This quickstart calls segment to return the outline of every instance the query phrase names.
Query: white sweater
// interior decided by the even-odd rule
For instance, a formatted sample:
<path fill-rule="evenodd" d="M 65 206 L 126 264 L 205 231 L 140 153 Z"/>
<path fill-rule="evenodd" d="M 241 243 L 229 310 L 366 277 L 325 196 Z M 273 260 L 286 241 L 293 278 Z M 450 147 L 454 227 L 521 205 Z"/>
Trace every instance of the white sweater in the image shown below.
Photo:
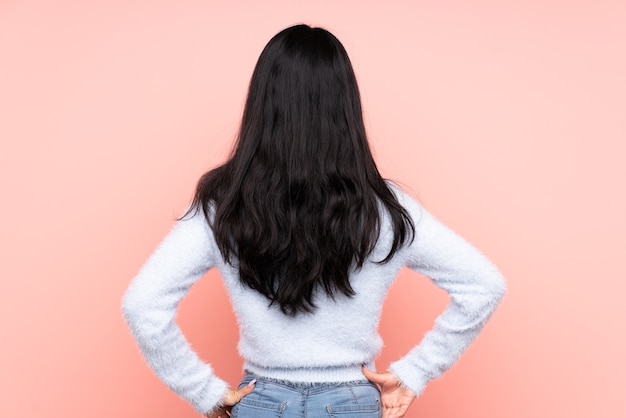
<path fill-rule="evenodd" d="M 356 295 L 350 298 L 340 295 L 334 301 L 319 291 L 314 302 L 318 307 L 315 313 L 288 317 L 275 306 L 268 307 L 268 300 L 259 293 L 241 285 L 238 278 L 238 271 L 223 260 L 201 211 L 189 219 L 178 221 L 131 283 L 123 299 L 124 317 L 146 360 L 158 377 L 172 390 L 192 404 L 198 412 L 205 413 L 216 407 L 228 385 L 217 377 L 210 366 L 199 359 L 175 322 L 177 305 L 196 281 L 212 268 L 217 268 L 223 279 L 239 324 L 240 338 L 238 349 L 244 360 L 244 368 L 258 375 L 297 382 L 334 382 L 362 380 L 361 364 L 371 368 L 382 347 L 382 341 L 377 329 L 384 300 L 391 285 L 402 268 L 407 267 L 426 276 L 449 294 L 450 302 L 420 343 L 405 356 L 390 365 L 390 371 L 396 374 L 402 383 L 419 395 L 430 380 L 439 376 L 454 363 L 475 338 L 500 301 L 505 291 L 505 282 L 496 267 L 476 249 L 437 220 L 409 196 L 394 188 L 400 203 L 407 209 L 416 226 L 415 239 L 411 245 L 402 247 L 388 263 L 378 264 L 370 261 L 349 277 Z M 383 215 L 380 239 L 369 260 L 380 260 L 387 255 L 392 236 L 389 219 Z M 208 327 L 220 326 L 215 322 Z"/>

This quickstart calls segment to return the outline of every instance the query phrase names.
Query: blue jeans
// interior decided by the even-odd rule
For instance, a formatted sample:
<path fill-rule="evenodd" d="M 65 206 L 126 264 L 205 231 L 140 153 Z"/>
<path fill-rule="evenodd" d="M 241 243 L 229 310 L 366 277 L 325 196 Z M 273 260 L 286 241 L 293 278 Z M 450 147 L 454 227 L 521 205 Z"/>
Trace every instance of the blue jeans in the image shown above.
<path fill-rule="evenodd" d="M 331 418 L 378 418 L 382 416 L 379 390 L 374 384 L 366 380 L 352 382 L 332 383 L 302 383 L 288 382 L 246 374 L 238 388 L 242 388 L 253 379 L 257 379 L 254 391 L 245 397 L 231 409 L 231 418 Z"/>

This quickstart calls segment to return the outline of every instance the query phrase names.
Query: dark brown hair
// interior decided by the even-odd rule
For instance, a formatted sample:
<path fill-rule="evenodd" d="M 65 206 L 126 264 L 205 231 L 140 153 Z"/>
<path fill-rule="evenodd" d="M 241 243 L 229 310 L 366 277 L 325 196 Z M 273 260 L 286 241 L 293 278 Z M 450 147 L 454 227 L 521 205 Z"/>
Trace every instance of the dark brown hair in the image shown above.
<path fill-rule="evenodd" d="M 350 272 L 361 267 L 376 245 L 380 234 L 381 209 L 388 213 L 393 229 L 393 241 L 387 256 L 376 262 L 386 263 L 415 232 L 413 222 L 379 173 L 370 151 L 363 122 L 360 96 L 355 76 L 346 51 L 336 37 L 324 29 L 300 25 L 285 29 L 272 38 L 262 52 L 252 75 L 238 138 L 231 157 L 222 165 L 204 174 L 199 181 L 190 213 L 202 209 L 213 231 L 218 246 L 225 260 L 238 268 L 241 282 L 267 296 L 270 305 L 276 305 L 287 315 L 315 311 L 315 292 L 320 289 L 333 298 L 339 293 L 349 296 L 355 294 L 349 280 Z"/>

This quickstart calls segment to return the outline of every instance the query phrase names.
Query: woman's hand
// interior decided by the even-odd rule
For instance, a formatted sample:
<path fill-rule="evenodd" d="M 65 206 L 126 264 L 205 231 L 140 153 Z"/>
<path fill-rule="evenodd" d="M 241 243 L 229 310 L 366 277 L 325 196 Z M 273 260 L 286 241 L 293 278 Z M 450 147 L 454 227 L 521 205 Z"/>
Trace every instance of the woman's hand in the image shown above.
<path fill-rule="evenodd" d="M 364 365 L 362 369 L 364 376 L 370 381 L 376 384 L 379 388 L 381 393 L 382 413 L 382 418 L 397 418 L 404 417 L 411 403 L 416 397 L 415 393 L 409 389 L 401 386 L 397 377 L 391 373 L 376 373 L 368 370 Z"/>
<path fill-rule="evenodd" d="M 234 405 L 236 405 L 242 398 L 251 393 L 254 389 L 254 385 L 257 380 L 252 380 L 248 385 L 239 390 L 227 389 L 226 392 L 220 403 L 223 405 L 212 413 L 205 416 L 208 418 L 226 418 L 230 417 L 230 411 Z"/>

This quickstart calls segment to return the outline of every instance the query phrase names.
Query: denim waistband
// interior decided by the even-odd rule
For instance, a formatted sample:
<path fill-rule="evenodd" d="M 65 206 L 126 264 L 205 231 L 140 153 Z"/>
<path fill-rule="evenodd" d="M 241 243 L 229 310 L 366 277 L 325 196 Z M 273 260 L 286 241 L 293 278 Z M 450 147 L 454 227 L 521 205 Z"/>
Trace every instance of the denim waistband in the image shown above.
<path fill-rule="evenodd" d="M 344 387 L 367 386 L 371 386 L 376 387 L 376 385 L 366 379 L 360 380 L 341 382 L 295 382 L 259 376 L 246 371 L 246 375 L 241 382 L 239 387 L 246 385 L 255 378 L 257 386 L 265 384 L 269 384 L 282 387 L 290 391 L 305 394 L 313 395 L 317 393 L 321 393 L 338 388 Z"/>

